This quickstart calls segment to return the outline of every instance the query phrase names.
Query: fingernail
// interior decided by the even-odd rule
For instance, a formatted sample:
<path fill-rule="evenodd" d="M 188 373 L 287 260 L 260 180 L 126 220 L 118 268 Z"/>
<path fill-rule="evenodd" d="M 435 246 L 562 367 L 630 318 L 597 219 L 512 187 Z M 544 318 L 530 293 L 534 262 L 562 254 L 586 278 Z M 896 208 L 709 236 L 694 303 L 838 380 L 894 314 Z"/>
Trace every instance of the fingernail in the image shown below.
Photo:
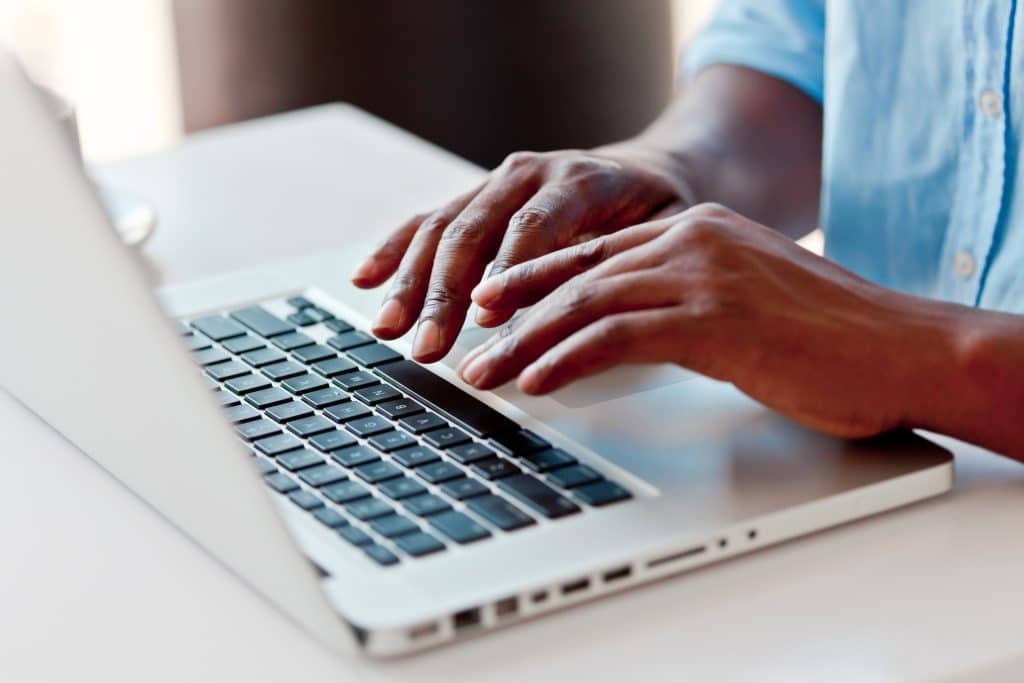
<path fill-rule="evenodd" d="M 461 375 L 463 371 L 484 349 L 484 345 L 480 345 L 470 350 L 459 362 L 456 367 L 456 372 Z"/>
<path fill-rule="evenodd" d="M 500 317 L 500 313 L 483 308 L 477 308 L 474 318 L 477 324 L 481 326 L 486 326 L 493 325 Z"/>
<path fill-rule="evenodd" d="M 542 386 L 543 374 L 534 364 L 525 368 L 518 378 L 517 384 L 521 392 L 528 394 L 536 394 L 540 392 Z"/>
<path fill-rule="evenodd" d="M 477 305 L 485 308 L 497 298 L 501 291 L 500 280 L 496 277 L 490 277 L 477 285 L 471 293 L 471 298 Z"/>
<path fill-rule="evenodd" d="M 391 330 L 400 327 L 404 313 L 404 308 L 399 300 L 395 299 L 388 299 L 378 313 L 373 325 L 374 329 Z"/>
<path fill-rule="evenodd" d="M 439 326 L 431 319 L 424 319 L 419 323 L 413 345 L 413 357 L 423 357 L 431 355 L 440 349 L 441 343 L 441 331 Z"/>
<path fill-rule="evenodd" d="M 370 258 L 359 265 L 353 273 L 350 280 L 356 281 L 369 280 L 373 278 L 377 271 L 377 263 Z"/>
<path fill-rule="evenodd" d="M 463 370 L 462 375 L 463 379 L 468 383 L 475 386 L 483 376 L 490 362 L 489 355 L 484 353 L 470 362 L 468 366 Z"/>

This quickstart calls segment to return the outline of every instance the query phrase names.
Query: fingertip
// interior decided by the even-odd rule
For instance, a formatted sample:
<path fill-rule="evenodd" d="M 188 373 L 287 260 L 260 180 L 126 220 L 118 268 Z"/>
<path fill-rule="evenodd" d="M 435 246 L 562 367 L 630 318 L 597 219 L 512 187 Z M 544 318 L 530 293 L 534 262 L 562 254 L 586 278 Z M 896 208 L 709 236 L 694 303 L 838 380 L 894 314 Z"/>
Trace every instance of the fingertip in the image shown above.
<path fill-rule="evenodd" d="M 502 284 L 499 277 L 491 276 L 479 283 L 471 292 L 471 300 L 483 309 L 494 304 L 501 294 Z"/>
<path fill-rule="evenodd" d="M 364 261 L 353 272 L 350 277 L 351 282 L 358 287 L 363 288 L 372 288 L 379 284 L 381 279 L 381 268 L 372 258 Z"/>
<path fill-rule="evenodd" d="M 544 387 L 544 373 L 534 365 L 531 365 L 522 372 L 517 380 L 517 385 L 520 391 L 529 395 L 538 395 L 547 393 Z"/>
<path fill-rule="evenodd" d="M 482 327 L 495 327 L 507 321 L 512 316 L 508 313 L 490 310 L 483 308 L 478 308 L 474 317 L 477 324 Z"/>

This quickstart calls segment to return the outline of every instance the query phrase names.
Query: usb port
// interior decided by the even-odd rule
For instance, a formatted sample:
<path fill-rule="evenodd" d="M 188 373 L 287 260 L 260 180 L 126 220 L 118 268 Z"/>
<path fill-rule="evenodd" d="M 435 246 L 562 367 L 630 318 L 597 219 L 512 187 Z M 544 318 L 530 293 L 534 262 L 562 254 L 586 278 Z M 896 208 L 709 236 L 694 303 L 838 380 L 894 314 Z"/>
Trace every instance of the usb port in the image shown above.
<path fill-rule="evenodd" d="M 625 579 L 631 576 L 632 571 L 630 565 L 620 567 L 610 570 L 603 574 L 603 581 L 606 583 L 611 583 Z"/>
<path fill-rule="evenodd" d="M 590 587 L 590 578 L 585 578 L 569 583 L 563 585 L 561 591 L 563 595 L 568 595 L 579 592 L 584 591 Z"/>

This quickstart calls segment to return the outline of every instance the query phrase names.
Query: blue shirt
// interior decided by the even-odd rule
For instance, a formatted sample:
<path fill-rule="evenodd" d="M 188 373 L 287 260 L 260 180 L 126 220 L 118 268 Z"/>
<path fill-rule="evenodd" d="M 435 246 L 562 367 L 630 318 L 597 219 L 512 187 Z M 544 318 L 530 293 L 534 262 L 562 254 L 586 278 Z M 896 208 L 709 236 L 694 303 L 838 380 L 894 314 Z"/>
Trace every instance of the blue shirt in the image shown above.
<path fill-rule="evenodd" d="M 683 61 L 687 75 L 716 62 L 746 66 L 787 81 L 824 105 L 823 171 L 820 221 L 826 236 L 826 255 L 861 275 L 880 284 L 919 295 L 1024 314 L 1024 188 L 1017 172 L 1024 116 L 1024 37 L 1015 0 L 724 0 L 707 28 L 690 44 Z"/>

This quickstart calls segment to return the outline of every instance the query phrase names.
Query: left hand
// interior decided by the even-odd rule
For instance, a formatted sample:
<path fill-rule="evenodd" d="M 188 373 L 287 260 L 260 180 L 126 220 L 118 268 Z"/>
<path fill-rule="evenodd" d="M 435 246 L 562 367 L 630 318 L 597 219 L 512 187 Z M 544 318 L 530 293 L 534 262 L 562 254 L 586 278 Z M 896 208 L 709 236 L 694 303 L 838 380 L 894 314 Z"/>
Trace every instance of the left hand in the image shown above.
<path fill-rule="evenodd" d="M 521 391 L 540 395 L 619 364 L 671 362 L 734 385 L 760 402 L 812 428 L 843 437 L 863 437 L 904 425 L 909 397 L 920 393 L 918 366 L 941 362 L 949 338 L 928 312 L 927 302 L 879 287 L 798 246 L 788 238 L 720 206 L 704 204 L 670 218 L 643 224 L 523 263 L 478 285 L 472 296 L 479 306 L 504 311 L 538 303 L 464 358 L 458 368 L 463 379 L 481 389 L 493 388 L 516 377 Z"/>

